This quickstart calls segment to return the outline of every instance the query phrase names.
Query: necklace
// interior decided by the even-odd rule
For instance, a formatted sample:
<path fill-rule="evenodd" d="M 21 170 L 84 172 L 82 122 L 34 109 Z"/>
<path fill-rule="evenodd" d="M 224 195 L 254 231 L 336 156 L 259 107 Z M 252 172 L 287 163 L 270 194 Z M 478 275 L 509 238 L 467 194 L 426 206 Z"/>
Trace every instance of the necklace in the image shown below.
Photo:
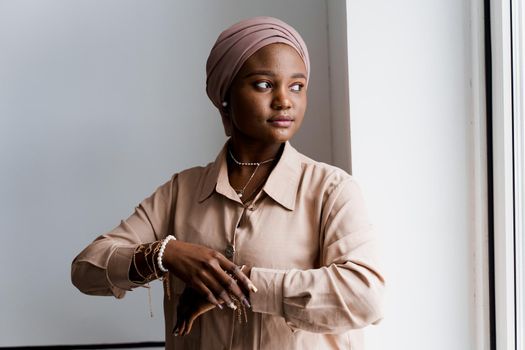
<path fill-rule="evenodd" d="M 239 190 L 235 190 L 240 198 L 242 198 L 245 190 L 255 175 L 255 174 L 260 166 L 276 159 L 274 158 L 270 159 L 260 162 L 241 162 L 236 159 L 233 155 L 230 149 L 228 147 L 228 151 L 231 158 L 238 166 L 255 166 L 255 168 L 250 177 L 243 187 Z"/>

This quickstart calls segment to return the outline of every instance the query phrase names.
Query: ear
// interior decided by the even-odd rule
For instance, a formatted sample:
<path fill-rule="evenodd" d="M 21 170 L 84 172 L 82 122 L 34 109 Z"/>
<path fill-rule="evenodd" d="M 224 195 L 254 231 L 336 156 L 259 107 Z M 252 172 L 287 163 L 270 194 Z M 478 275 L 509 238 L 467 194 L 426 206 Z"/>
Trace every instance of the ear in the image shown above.
<path fill-rule="evenodd" d="M 232 133 L 233 123 L 232 125 L 232 120 L 230 114 L 230 104 L 229 106 L 230 98 L 230 91 L 228 90 L 223 99 L 223 104 L 219 109 L 225 133 L 227 137 L 230 137 Z"/>

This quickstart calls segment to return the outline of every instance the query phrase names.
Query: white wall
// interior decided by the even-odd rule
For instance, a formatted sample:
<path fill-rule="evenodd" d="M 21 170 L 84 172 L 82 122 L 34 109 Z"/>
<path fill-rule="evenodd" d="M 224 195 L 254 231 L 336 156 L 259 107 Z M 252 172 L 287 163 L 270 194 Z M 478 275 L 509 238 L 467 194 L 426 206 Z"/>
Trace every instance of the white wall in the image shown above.
<path fill-rule="evenodd" d="M 119 342 L 163 340 L 160 286 L 156 283 L 153 301 L 156 318 L 149 320 L 146 290 L 130 293 L 122 300 L 81 295 L 70 283 L 70 263 L 74 256 L 97 235 L 109 230 L 130 214 L 135 206 L 176 171 L 213 160 L 225 139 L 218 115 L 205 95 L 205 59 L 219 32 L 237 20 L 256 15 L 272 15 L 287 21 L 300 31 L 308 45 L 312 61 L 312 77 L 307 118 L 294 144 L 305 153 L 322 161 L 331 161 L 326 2 L 317 0 L 225 1 L 132 1 L 2 0 L 0 4 L 0 256 L 0 346 Z"/>
<path fill-rule="evenodd" d="M 367 331 L 368 349 L 439 350 L 458 350 L 475 349 L 473 226 L 472 210 L 474 206 L 471 185 L 474 163 L 472 93 L 472 66 L 470 22 L 470 1 L 445 0 L 361 1 L 348 0 L 348 24 L 352 166 L 353 173 L 362 184 L 373 218 L 384 242 L 384 266 L 388 287 L 385 321 Z"/>
<path fill-rule="evenodd" d="M 107 231 L 130 213 L 134 206 L 177 170 L 212 160 L 224 139 L 217 115 L 204 93 L 204 66 L 206 57 L 219 31 L 240 18 L 266 14 L 279 17 L 297 27 L 309 46 L 313 67 L 307 119 L 294 144 L 316 159 L 339 162 L 329 140 L 337 125 L 331 132 L 326 3 L 318 0 L 258 1 L 114 1 L 4 0 L 0 2 L 0 198 L 0 346 L 163 340 L 160 287 L 155 284 L 154 303 L 155 319 L 149 320 L 146 290 L 135 291 L 122 300 L 80 295 L 69 282 L 69 266 L 74 255 L 98 234 Z M 368 2 L 348 0 L 348 26 L 352 167 L 365 192 L 372 216 L 384 240 L 385 269 L 389 289 L 385 321 L 367 332 L 368 349 L 474 349 L 472 238 L 470 175 L 472 171 L 470 86 L 469 0 L 384 1 Z"/>

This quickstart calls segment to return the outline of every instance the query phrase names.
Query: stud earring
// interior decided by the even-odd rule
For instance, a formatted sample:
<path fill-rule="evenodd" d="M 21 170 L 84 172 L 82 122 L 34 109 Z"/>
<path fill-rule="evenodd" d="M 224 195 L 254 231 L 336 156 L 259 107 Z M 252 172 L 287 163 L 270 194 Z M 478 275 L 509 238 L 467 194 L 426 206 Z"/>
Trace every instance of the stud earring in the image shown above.
<path fill-rule="evenodd" d="M 222 104 L 223 107 L 227 107 L 228 103 L 225 101 L 223 101 Z"/>

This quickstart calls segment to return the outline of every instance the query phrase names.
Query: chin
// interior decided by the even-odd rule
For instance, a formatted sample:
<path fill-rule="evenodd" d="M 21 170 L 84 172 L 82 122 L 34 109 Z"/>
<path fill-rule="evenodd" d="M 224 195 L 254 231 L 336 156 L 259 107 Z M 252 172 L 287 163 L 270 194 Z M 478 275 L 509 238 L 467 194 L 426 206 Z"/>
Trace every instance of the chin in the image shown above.
<path fill-rule="evenodd" d="M 295 130 L 284 130 L 276 133 L 274 133 L 273 137 L 276 141 L 281 143 L 285 142 L 289 140 L 294 136 L 295 132 Z"/>
<path fill-rule="evenodd" d="M 280 144 L 290 140 L 294 135 L 296 130 L 288 128 L 286 129 L 260 130 L 259 132 L 255 131 L 255 132 L 249 134 L 245 134 L 247 138 L 260 143 L 269 144 L 267 145 L 274 144 Z"/>
<path fill-rule="evenodd" d="M 290 137 L 277 137 L 272 139 L 272 143 L 276 143 L 281 144 L 286 142 L 290 140 L 292 138 Z"/>

